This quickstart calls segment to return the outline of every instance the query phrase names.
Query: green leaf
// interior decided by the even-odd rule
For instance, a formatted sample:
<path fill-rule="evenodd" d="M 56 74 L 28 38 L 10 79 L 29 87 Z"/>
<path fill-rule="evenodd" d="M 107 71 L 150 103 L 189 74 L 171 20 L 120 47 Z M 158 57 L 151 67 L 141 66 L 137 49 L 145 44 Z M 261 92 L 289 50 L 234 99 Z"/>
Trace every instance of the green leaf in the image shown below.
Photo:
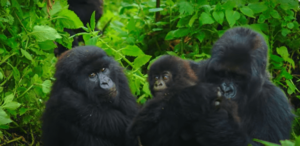
<path fill-rule="evenodd" d="M 134 60 L 133 65 L 134 68 L 139 68 L 144 65 L 149 61 L 152 56 L 148 55 L 141 55 L 139 56 Z"/>
<path fill-rule="evenodd" d="M 280 46 L 282 47 L 276 48 L 277 53 L 284 59 L 284 58 L 288 58 L 289 56 L 288 49 L 284 46 Z"/>
<path fill-rule="evenodd" d="M 2 108 L 5 109 L 15 110 L 16 109 L 21 105 L 20 103 L 16 102 L 12 101 L 14 102 L 10 102 L 8 103 L 3 105 Z"/>
<path fill-rule="evenodd" d="M 280 146 L 280 145 L 273 143 L 261 140 L 257 139 L 253 139 L 253 141 L 259 142 L 265 145 L 270 146 Z"/>
<path fill-rule="evenodd" d="M 264 14 L 262 14 L 259 16 L 258 23 L 264 23 L 267 18 Z"/>
<path fill-rule="evenodd" d="M 251 9 L 247 6 L 245 6 L 240 9 L 243 14 L 247 16 L 252 17 L 254 18 L 254 14 L 252 10 L 253 9 Z"/>
<path fill-rule="evenodd" d="M 97 46 L 96 45 L 97 41 L 99 37 L 100 36 L 96 36 L 94 37 L 93 37 L 89 39 L 86 41 L 85 40 L 85 45 Z"/>
<path fill-rule="evenodd" d="M 260 13 L 266 11 L 268 8 L 267 4 L 266 6 L 264 2 L 260 2 L 258 3 L 251 3 L 247 6 L 251 9 L 253 9 L 251 10 L 255 13 Z"/>
<path fill-rule="evenodd" d="M 4 77 L 1 71 L 0 74 L 0 81 L 3 80 L 3 76 Z"/>
<path fill-rule="evenodd" d="M 281 34 L 285 37 L 287 36 L 287 33 L 288 35 L 291 31 L 285 28 L 282 28 Z"/>
<path fill-rule="evenodd" d="M 144 54 L 142 50 L 138 47 L 135 45 L 129 45 L 127 46 L 123 49 L 122 50 L 123 55 L 130 56 L 139 56 Z"/>
<path fill-rule="evenodd" d="M 66 9 L 62 10 L 59 14 L 59 17 L 57 17 L 57 20 L 60 25 L 65 28 L 72 29 L 77 29 L 83 27 L 84 25 L 80 19 L 73 11 Z"/>
<path fill-rule="evenodd" d="M 180 1 L 178 5 L 179 5 L 179 11 L 181 16 L 192 15 L 194 12 L 194 8 L 189 2 L 185 1 Z"/>
<path fill-rule="evenodd" d="M 290 22 L 287 24 L 288 29 L 289 28 L 290 29 L 294 28 L 294 23 Z"/>
<path fill-rule="evenodd" d="M 53 41 L 47 40 L 49 41 L 39 42 L 38 44 L 40 49 L 41 48 L 43 50 L 52 50 L 57 47 Z"/>
<path fill-rule="evenodd" d="M 167 54 L 174 56 L 178 56 L 175 52 L 171 51 L 166 51 Z"/>
<path fill-rule="evenodd" d="M 232 27 L 233 27 L 236 22 L 240 17 L 240 16 L 239 12 L 231 10 L 226 10 L 225 14 L 226 16 L 226 18 L 231 28 Z"/>
<path fill-rule="evenodd" d="M 151 8 L 153 9 L 149 9 L 150 14 L 151 13 L 156 12 L 163 11 L 163 8 Z"/>
<path fill-rule="evenodd" d="M 288 85 L 288 94 L 291 95 L 291 94 L 295 93 L 296 89 L 297 89 L 295 85 L 292 81 L 293 80 L 285 80 L 287 85 Z M 281 140 L 281 142 L 282 142 L 282 141 Z"/>
<path fill-rule="evenodd" d="M 222 25 L 224 18 L 224 12 L 222 11 L 214 11 L 213 14 L 214 19 L 220 24 Z"/>
<path fill-rule="evenodd" d="M 6 51 L 4 49 L 0 48 L 0 54 L 2 54 Z"/>
<path fill-rule="evenodd" d="M 14 97 L 14 95 L 12 94 L 7 95 L 4 99 L 4 103 L 2 104 L 6 104 L 13 101 Z"/>
<path fill-rule="evenodd" d="M 21 52 L 28 60 L 32 60 L 32 57 L 31 56 L 26 50 L 22 49 L 21 48 Z"/>
<path fill-rule="evenodd" d="M 142 90 L 144 90 L 142 91 L 148 95 L 151 95 L 151 91 L 149 89 L 149 83 L 147 81 L 144 85 Z"/>
<path fill-rule="evenodd" d="M 3 92 L 3 87 L 0 87 L 0 93 Z"/>
<path fill-rule="evenodd" d="M 0 106 L 0 125 L 2 125 L 7 124 L 12 122 L 12 121 L 2 108 Z"/>
<path fill-rule="evenodd" d="M 195 14 L 194 14 L 190 20 L 188 25 L 191 27 L 192 27 L 194 22 L 198 17 L 197 13 Z"/>
<path fill-rule="evenodd" d="M 95 12 L 94 10 L 91 16 L 90 23 L 91 30 L 94 30 L 95 28 Z"/>
<path fill-rule="evenodd" d="M 51 40 L 60 39 L 61 37 L 54 28 L 47 26 L 41 26 L 38 25 L 34 26 L 32 34 L 33 35 L 35 36 L 38 42 L 42 42 L 47 40 Z"/>
<path fill-rule="evenodd" d="M 170 40 L 176 38 L 187 36 L 189 34 L 190 30 L 189 28 L 179 28 L 179 29 L 168 32 L 168 33 L 165 38 L 165 40 Z"/>
<path fill-rule="evenodd" d="M 293 59 L 291 59 L 289 55 L 288 50 L 285 46 L 280 46 L 282 47 L 276 48 L 277 53 L 283 58 L 283 60 L 291 64 L 293 68 L 295 68 L 295 64 Z"/>
<path fill-rule="evenodd" d="M 13 67 L 13 75 L 16 82 L 19 82 L 20 78 L 20 74 L 19 70 L 15 67 Z"/>
<path fill-rule="evenodd" d="M 19 109 L 19 114 L 22 115 L 25 113 L 27 113 L 25 112 L 29 109 L 23 107 Z"/>
<path fill-rule="evenodd" d="M 50 92 L 52 84 L 50 80 L 45 80 L 42 84 L 42 88 L 43 92 L 47 94 L 48 93 Z"/>
<path fill-rule="evenodd" d="M 53 3 L 52 7 L 49 12 L 51 16 L 55 15 L 57 13 L 62 10 L 62 7 L 60 2 L 59 1 L 55 1 L 55 3 Z"/>
<path fill-rule="evenodd" d="M 272 17 L 277 19 L 281 19 L 281 17 L 277 11 L 273 9 L 273 11 L 272 9 L 270 13 Z"/>
<path fill-rule="evenodd" d="M 299 146 L 300 144 L 300 136 L 296 136 L 295 139 L 295 146 Z M 299 97 L 298 96 L 298 98 L 299 98 Z"/>
<path fill-rule="evenodd" d="M 196 38 L 201 42 L 204 40 L 205 36 L 205 32 L 201 31 L 197 33 Z"/>
<path fill-rule="evenodd" d="M 210 15 L 211 14 L 207 14 L 206 12 L 203 12 L 200 17 L 199 20 L 200 24 L 204 25 L 205 24 L 213 24 L 214 22 L 214 21 Z"/>
<path fill-rule="evenodd" d="M 182 28 L 175 30 L 175 32 L 174 33 L 176 37 L 182 37 L 187 36 L 190 31 L 190 29 L 188 28 Z"/>

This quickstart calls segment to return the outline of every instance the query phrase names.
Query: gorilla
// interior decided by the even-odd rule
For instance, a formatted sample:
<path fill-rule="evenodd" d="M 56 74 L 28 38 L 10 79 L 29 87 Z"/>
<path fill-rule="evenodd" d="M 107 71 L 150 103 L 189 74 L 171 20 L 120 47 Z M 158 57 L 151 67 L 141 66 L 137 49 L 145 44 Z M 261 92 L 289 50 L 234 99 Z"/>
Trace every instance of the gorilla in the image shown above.
<path fill-rule="evenodd" d="M 108 56 L 103 50 L 97 47 L 89 46 L 77 47 L 67 51 L 61 55 L 56 65 L 56 71 L 55 76 L 56 80 L 53 85 L 50 97 L 47 103 L 42 119 L 42 141 L 45 146 L 81 146 L 85 145 L 90 146 L 120 146 L 132 142 L 131 146 L 135 146 L 135 140 L 128 137 L 126 133 L 126 128 L 137 113 L 137 105 L 134 97 L 130 91 L 127 80 L 120 66 L 113 58 Z"/>
<path fill-rule="evenodd" d="M 272 83 L 266 70 L 267 64 L 267 58 L 268 48 L 265 41 L 262 36 L 258 33 L 246 28 L 238 27 L 226 31 L 222 37 L 218 40 L 217 40 L 212 49 L 212 54 L 210 59 L 199 63 L 199 67 L 202 72 L 198 75 L 199 79 L 199 82 L 216 84 L 220 86 L 223 94 L 228 99 L 230 99 L 236 102 L 238 106 L 238 115 L 240 118 L 241 128 L 251 139 L 255 138 L 275 143 L 279 143 L 279 140 L 289 139 L 293 118 L 292 109 L 288 102 L 286 95 L 276 86 Z M 225 135 L 222 137 L 229 139 L 231 138 Z M 261 145 L 261 144 L 250 142 L 254 145 Z M 205 139 L 205 135 L 204 137 L 198 139 Z M 237 138 L 231 137 L 233 139 L 237 140 Z M 200 140 L 199 143 L 204 142 Z M 221 130 L 215 129 L 217 131 Z"/>
<path fill-rule="evenodd" d="M 103 0 L 68 0 L 69 8 L 70 10 L 74 11 L 83 23 L 85 25 L 90 22 L 90 19 L 93 12 L 95 11 L 95 17 L 96 23 L 102 17 L 103 13 Z M 54 51 L 55 56 L 59 56 L 60 55 L 64 52 L 68 50 L 68 49 L 63 46 L 62 45 L 57 43 L 58 47 Z M 70 36 L 71 36 L 77 33 L 84 32 L 86 32 L 84 30 L 80 28 L 81 29 L 66 29 L 64 30 L 70 34 Z M 77 38 L 74 38 L 74 40 L 72 43 L 72 47 L 78 46 L 78 42 L 83 41 L 82 35 Z M 95 28 L 96 31 L 99 31 L 97 30 L 99 29 Z M 103 28 L 103 32 L 104 30 L 106 28 Z"/>
<path fill-rule="evenodd" d="M 240 139 L 239 141 L 235 141 L 224 139 L 219 140 L 217 144 L 221 145 L 225 142 L 231 145 L 239 146 L 248 143 L 247 136 L 240 129 L 236 103 L 230 100 L 225 98 L 221 95 L 220 88 L 212 84 L 205 84 L 197 83 L 198 79 L 195 73 L 197 68 L 192 68 L 193 64 L 192 61 L 183 60 L 177 57 L 167 55 L 160 58 L 152 64 L 148 75 L 149 87 L 154 97 L 146 103 L 145 107 L 140 111 L 128 128 L 128 133 L 133 137 L 139 136 L 143 146 L 196 146 L 200 144 L 196 141 L 204 134 L 210 134 L 212 139 L 204 141 L 208 145 L 215 140 L 214 134 L 222 133 Z M 210 125 L 212 124 L 222 130 L 226 130 L 230 132 L 217 131 L 211 132 L 215 128 Z"/>

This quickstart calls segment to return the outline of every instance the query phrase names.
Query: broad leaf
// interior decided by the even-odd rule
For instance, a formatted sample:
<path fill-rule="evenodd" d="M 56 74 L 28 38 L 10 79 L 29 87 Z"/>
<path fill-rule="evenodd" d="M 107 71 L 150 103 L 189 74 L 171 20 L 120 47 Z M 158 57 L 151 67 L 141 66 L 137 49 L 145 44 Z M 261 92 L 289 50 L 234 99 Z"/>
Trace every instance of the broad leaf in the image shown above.
<path fill-rule="evenodd" d="M 133 63 L 134 67 L 133 65 L 134 68 L 139 68 L 144 65 L 149 61 L 152 56 L 148 55 L 142 55 L 138 56 L 134 61 Z"/>
<path fill-rule="evenodd" d="M 214 21 L 210 15 L 211 14 L 209 14 L 205 12 L 201 13 L 201 15 L 199 19 L 200 24 L 204 25 L 205 24 L 213 24 L 214 22 Z"/>
<path fill-rule="evenodd" d="M 214 19 L 220 24 L 222 25 L 224 18 L 224 12 L 222 11 L 214 11 L 213 14 Z"/>
<path fill-rule="evenodd" d="M 253 13 L 260 13 L 265 11 L 269 8 L 268 7 L 264 2 L 260 2 L 258 3 L 251 3 L 247 6 L 251 9 L 252 9 Z"/>
<path fill-rule="evenodd" d="M 236 22 L 240 17 L 240 16 L 239 12 L 231 10 L 226 10 L 225 14 L 226 16 L 226 18 L 231 28 L 232 27 L 233 27 Z"/>
<path fill-rule="evenodd" d="M 247 16 L 252 17 L 254 18 L 254 14 L 252 10 L 253 9 L 251 9 L 247 6 L 245 6 L 240 9 L 243 14 Z"/>
<path fill-rule="evenodd" d="M 2 125 L 7 124 L 12 122 L 12 121 L 2 108 L 0 106 L 0 125 Z"/>
<path fill-rule="evenodd" d="M 123 50 L 122 48 L 122 52 L 124 55 L 131 56 L 139 56 L 144 54 L 142 50 L 138 47 L 135 45 L 130 45 L 126 46 Z"/>
<path fill-rule="evenodd" d="M 17 102 L 12 101 L 14 102 L 10 102 L 8 103 L 3 105 L 2 108 L 5 109 L 14 110 L 18 108 L 21 104 Z"/>
<path fill-rule="evenodd" d="M 58 24 L 59 22 L 61 26 L 65 28 L 73 29 L 77 29 L 83 26 L 84 26 L 84 25 L 80 19 L 73 11 L 66 9 L 63 10 L 59 13 L 59 17 L 57 18 Z"/>
<path fill-rule="evenodd" d="M 28 60 L 32 60 L 32 57 L 31 56 L 26 50 L 22 49 L 21 48 L 21 52 Z"/>
<path fill-rule="evenodd" d="M 42 88 L 43 92 L 47 94 L 48 93 L 49 93 L 51 89 L 51 85 L 52 85 L 50 80 L 45 80 L 42 84 Z"/>
<path fill-rule="evenodd" d="M 61 37 L 54 28 L 47 26 L 41 26 L 38 25 L 34 26 L 33 30 L 32 35 L 35 36 L 38 42 L 42 42 L 47 40 L 51 40 L 60 39 Z"/>

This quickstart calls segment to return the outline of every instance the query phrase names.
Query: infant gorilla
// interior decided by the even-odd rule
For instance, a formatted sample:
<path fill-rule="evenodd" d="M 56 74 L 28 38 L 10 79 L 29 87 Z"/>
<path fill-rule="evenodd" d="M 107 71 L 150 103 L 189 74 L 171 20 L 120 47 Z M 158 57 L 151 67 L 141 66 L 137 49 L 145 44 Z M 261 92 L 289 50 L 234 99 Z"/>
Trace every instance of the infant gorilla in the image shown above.
<path fill-rule="evenodd" d="M 198 69 L 192 61 L 183 60 L 177 57 L 167 55 L 160 58 L 151 65 L 148 78 L 150 89 L 154 97 L 150 100 L 134 119 L 128 129 L 129 134 L 134 137 L 139 136 L 143 146 L 158 146 L 215 145 L 223 145 L 224 143 L 227 145 L 245 145 L 249 142 L 247 136 L 242 133 L 239 127 L 239 119 L 237 111 L 237 105 L 232 101 L 223 97 L 221 93 L 220 88 L 213 84 L 204 84 L 198 83 L 197 75 Z M 226 137 L 236 137 L 237 141 L 227 141 Z"/>

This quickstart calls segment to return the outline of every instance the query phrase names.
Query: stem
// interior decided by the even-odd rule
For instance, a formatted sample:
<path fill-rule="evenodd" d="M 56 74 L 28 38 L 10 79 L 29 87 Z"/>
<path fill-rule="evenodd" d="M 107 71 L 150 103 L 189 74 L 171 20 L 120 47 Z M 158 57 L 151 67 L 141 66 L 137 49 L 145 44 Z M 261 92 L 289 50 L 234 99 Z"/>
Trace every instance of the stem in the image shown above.
<path fill-rule="evenodd" d="M 0 145 L 1 146 L 8 144 L 13 142 L 18 141 L 25 138 L 22 137 L 24 136 L 20 136 L 20 137 L 13 139 L 3 143 L 3 144 Z"/>

